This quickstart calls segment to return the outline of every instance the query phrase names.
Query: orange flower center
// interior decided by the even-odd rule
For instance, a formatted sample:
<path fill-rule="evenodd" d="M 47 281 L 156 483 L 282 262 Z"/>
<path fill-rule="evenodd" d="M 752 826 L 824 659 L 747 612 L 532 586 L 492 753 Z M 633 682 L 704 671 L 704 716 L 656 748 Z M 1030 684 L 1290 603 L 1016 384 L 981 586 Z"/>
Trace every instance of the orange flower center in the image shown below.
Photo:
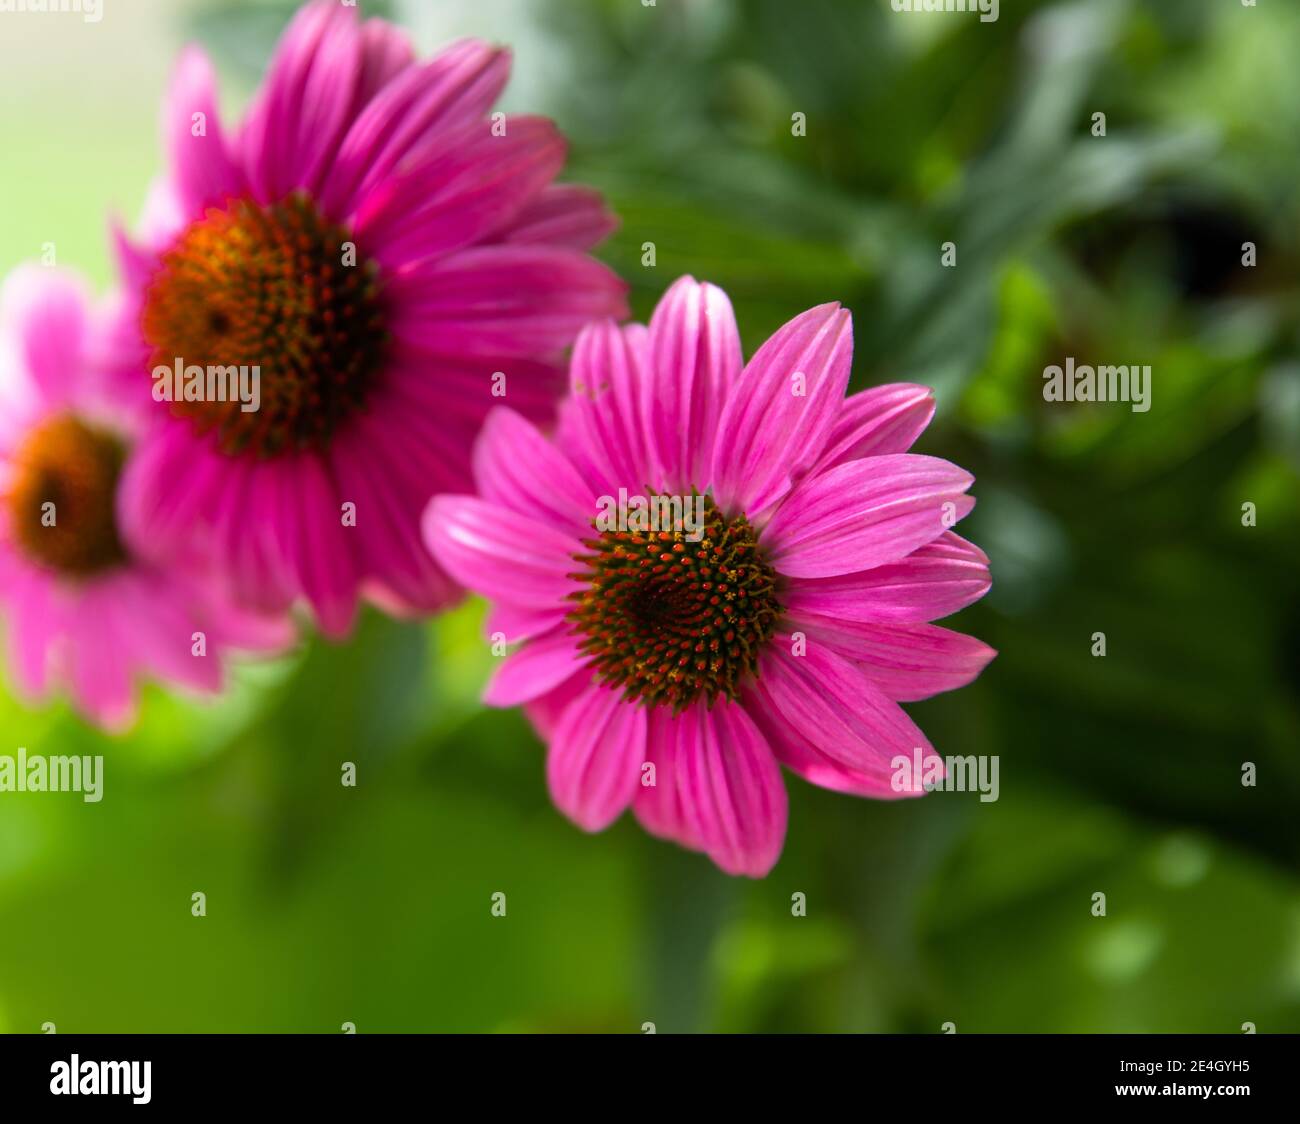
<path fill-rule="evenodd" d="M 14 459 L 15 474 L 6 498 L 11 536 L 23 554 L 43 567 L 74 577 L 89 577 L 123 563 L 127 557 L 117 533 L 115 510 L 116 489 L 124 458 L 124 448 L 114 436 L 90 427 L 71 415 L 60 415 L 46 421 L 26 436 Z"/>
<path fill-rule="evenodd" d="M 263 456 L 326 447 L 342 422 L 364 404 L 382 369 L 387 339 L 377 266 L 360 256 L 346 229 L 326 221 L 301 193 L 266 208 L 246 199 L 233 202 L 225 209 L 213 208 L 186 230 L 163 256 L 147 296 L 141 325 L 152 352 L 149 368 L 155 372 L 155 397 L 170 401 L 174 412 L 191 418 L 200 432 L 215 431 L 221 448 L 232 455 L 247 450 Z M 161 366 L 175 375 L 160 379 Z"/>
<path fill-rule="evenodd" d="M 743 679 L 756 673 L 759 655 L 772 636 L 782 610 L 777 597 L 777 575 L 762 553 L 754 531 L 743 514 L 729 521 L 705 495 L 699 539 L 681 529 L 650 531 L 606 531 L 584 543 L 590 552 L 575 557 L 586 568 L 572 577 L 585 583 L 568 618 L 584 637 L 579 647 L 592 658 L 600 678 L 623 687 L 626 697 L 681 709 L 702 696 L 711 702 L 720 695 L 734 698 Z"/>

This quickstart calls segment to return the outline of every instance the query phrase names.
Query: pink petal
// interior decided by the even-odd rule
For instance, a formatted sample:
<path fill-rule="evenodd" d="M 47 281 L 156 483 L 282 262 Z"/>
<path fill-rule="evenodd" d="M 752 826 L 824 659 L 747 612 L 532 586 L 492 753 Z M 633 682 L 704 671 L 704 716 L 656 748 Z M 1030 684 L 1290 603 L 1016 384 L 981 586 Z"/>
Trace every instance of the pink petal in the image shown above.
<path fill-rule="evenodd" d="M 387 385 L 368 413 L 379 422 L 365 437 L 370 440 L 381 439 L 385 429 L 399 430 L 409 437 L 409 447 L 402 450 L 402 457 L 414 457 L 415 469 L 423 480 L 425 498 L 439 491 L 464 492 L 473 489 L 471 454 L 486 415 L 503 400 L 492 395 L 493 380 L 490 365 L 460 364 L 404 348 L 393 350 L 386 373 Z M 510 364 L 513 379 L 508 400 L 523 414 L 535 404 L 535 383 L 555 386 L 554 373 L 548 365 L 520 365 Z"/>
<path fill-rule="evenodd" d="M 483 697 L 485 704 L 497 707 L 508 707 L 531 701 L 557 688 L 578 671 L 584 662 L 577 648 L 577 638 L 564 626 L 529 641 L 518 650 L 508 655 L 493 674 Z"/>
<path fill-rule="evenodd" d="M 363 67 L 357 93 L 358 106 L 365 106 L 399 75 L 416 63 L 413 49 L 406 32 L 384 19 L 374 18 L 364 22 L 362 26 L 362 45 Z"/>
<path fill-rule="evenodd" d="M 113 598 L 115 608 L 125 609 L 131 623 L 129 632 L 119 642 L 129 646 L 134 662 L 154 677 L 199 691 L 212 692 L 220 689 L 222 680 L 220 655 L 215 636 L 208 637 L 207 654 L 198 657 L 193 654 L 193 634 L 198 631 L 208 632 L 194 616 L 184 593 L 187 587 L 169 583 L 165 575 L 139 570 L 132 570 L 119 575 L 104 593 Z"/>
<path fill-rule="evenodd" d="M 619 326 L 608 320 L 587 325 L 576 337 L 570 368 L 570 393 L 562 409 L 559 442 L 603 495 L 615 495 L 621 486 L 636 491 L 649 484 L 649 458 L 642 416 L 642 387 L 649 382 L 649 342 L 647 329 L 639 325 Z"/>
<path fill-rule="evenodd" d="M 397 413 L 401 404 L 387 400 L 357 419 L 354 425 L 338 435 L 328 457 L 340 500 L 356 503 L 356 525 L 347 529 L 359 573 L 366 576 L 366 595 L 394 615 L 407 616 L 439 610 L 458 598 L 460 591 L 430 555 L 419 533 L 420 520 L 431 492 L 437 490 L 441 473 L 448 487 L 464 487 L 467 473 L 450 473 L 434 447 L 410 424 L 418 415 Z"/>
<path fill-rule="evenodd" d="M 800 656 L 790 635 L 777 635 L 760 661 L 759 676 L 746 702 L 750 714 L 765 712 L 782 720 L 791 732 L 785 740 L 805 743 L 841 768 L 873 780 L 879 787 L 875 794 L 885 796 L 891 791 L 892 759 L 901 754 L 911 759 L 915 748 L 930 753 L 929 740 L 896 703 L 887 697 L 858 667 L 824 643 L 809 637 Z"/>
<path fill-rule="evenodd" d="M 790 613 L 806 612 L 844 620 L 902 624 L 928 622 L 945 617 L 975 602 L 991 588 L 987 557 L 982 550 L 950 531 L 896 562 L 829 578 L 792 580 L 781 599 Z"/>
<path fill-rule="evenodd" d="M 222 649 L 251 654 L 278 655 L 294 645 L 299 638 L 293 620 L 284 614 L 263 614 L 233 600 L 228 591 L 220 586 L 214 586 L 196 605 L 202 609 L 203 620 L 210 642 L 214 640 Z"/>
<path fill-rule="evenodd" d="M 900 701 L 915 701 L 961 687 L 973 681 L 996 654 L 995 650 L 973 637 L 929 624 L 892 625 L 843 620 L 806 613 L 791 613 L 787 617 L 788 628 L 806 631 L 810 643 L 827 644 L 839 654 L 856 662 L 887 697 Z"/>
<path fill-rule="evenodd" d="M 35 265 L 23 265 L 9 274 L 0 293 L 0 331 L 17 348 L 17 357 L 30 381 L 27 386 L 6 385 L 6 393 L 16 400 L 34 391 L 45 406 L 58 406 L 73 400 L 80 385 L 88 341 L 90 297 L 82 283 L 71 273 Z"/>
<path fill-rule="evenodd" d="M 547 780 L 556 807 L 586 831 L 599 831 L 610 825 L 630 803 L 638 786 L 645 754 L 646 732 L 646 708 L 623 701 L 621 691 L 598 685 L 592 687 L 569 706 L 552 737 L 547 759 Z"/>
<path fill-rule="evenodd" d="M 427 153 L 443 134 L 483 117 L 500 94 L 510 75 L 510 52 L 471 39 L 455 43 L 429 62 L 407 68 L 390 81 L 360 112 L 340 146 L 332 175 L 324 190 L 324 203 L 331 213 L 343 217 L 351 213 L 354 203 L 385 182 L 400 165 Z"/>
<path fill-rule="evenodd" d="M 322 0 L 303 7 L 283 35 L 268 72 L 268 79 L 247 118 L 241 144 L 246 156 L 250 181 L 258 200 L 264 203 L 277 202 L 296 188 L 315 190 L 333 159 L 349 125 L 358 84 L 363 71 L 362 42 L 356 8 Z"/>
<path fill-rule="evenodd" d="M 906 452 L 932 419 L 935 409 L 934 395 L 928 387 L 914 384 L 896 383 L 871 388 L 848 397 L 831 433 L 820 461 L 812 474 L 836 464 L 864 457 Z"/>
<path fill-rule="evenodd" d="M 803 732 L 795 728 L 779 714 L 756 705 L 752 715 L 778 760 L 787 768 L 809 783 L 828 790 L 873 799 L 894 799 L 922 795 L 924 790 L 918 785 L 908 788 L 901 787 L 904 778 L 900 778 L 900 789 L 895 790 L 892 780 L 881 776 L 878 771 L 869 773 L 843 764 L 811 746 Z M 936 757 L 925 757 L 924 761 L 937 761 L 942 776 L 942 761 Z"/>
<path fill-rule="evenodd" d="M 97 724 L 111 732 L 120 732 L 130 725 L 135 713 L 134 693 L 131 680 L 131 663 L 121 655 L 122 638 L 130 635 L 131 622 L 114 597 L 101 595 L 100 591 L 90 590 L 82 594 L 77 613 L 68 618 L 69 633 L 67 646 L 69 687 L 78 708 Z"/>
<path fill-rule="evenodd" d="M 42 699 L 49 689 L 52 651 L 62 626 L 51 592 L 50 578 L 31 571 L 4 591 L 9 604 L 8 642 L 12 671 L 16 684 L 25 697 L 34 700 Z"/>
<path fill-rule="evenodd" d="M 147 190 L 139 221 L 136 227 L 138 239 L 143 245 L 159 251 L 171 244 L 177 236 L 195 217 L 184 208 L 175 178 L 169 175 L 161 175 L 152 180 Z"/>
<path fill-rule="evenodd" d="M 494 135 L 488 120 L 476 121 L 458 131 L 445 149 L 414 165 L 408 165 L 365 200 L 354 221 L 358 244 L 373 247 L 373 257 L 388 271 L 440 258 L 453 251 L 478 242 L 514 215 L 552 180 L 564 164 L 566 144 L 552 123 L 541 117 L 512 118 L 506 136 Z"/>
<path fill-rule="evenodd" d="M 298 584 L 313 609 L 322 632 L 330 638 L 341 638 L 351 630 L 357 607 L 359 575 L 350 528 L 343 524 L 341 506 L 344 501 L 320 460 L 313 454 L 303 454 L 278 465 L 281 485 L 293 488 L 296 502 L 285 506 L 284 513 L 292 519 L 283 532 Z"/>
<path fill-rule="evenodd" d="M 599 243 L 618 227 L 618 218 L 608 209 L 600 192 L 578 185 L 552 184 L 533 199 L 496 234 L 499 240 L 518 243 L 540 243 L 580 250 L 587 250 Z"/>
<path fill-rule="evenodd" d="M 594 677 L 590 669 L 584 667 L 557 688 L 524 705 L 524 710 L 542 741 L 549 743 L 571 705 L 594 689 Z"/>
<path fill-rule="evenodd" d="M 974 481 L 970 474 L 944 460 L 911 454 L 894 454 L 847 462 L 801 482 L 780 506 L 761 535 L 773 566 L 789 577 L 826 577 L 860 571 L 900 560 L 919 547 L 934 540 L 973 507 L 974 500 L 962 494 Z"/>
<path fill-rule="evenodd" d="M 141 293 L 152 279 L 159 265 L 157 256 L 132 240 L 119 220 L 115 219 L 109 224 L 113 256 L 121 283 L 131 293 Z M 129 325 L 138 337 L 138 319 Z M 138 318 L 138 308 L 134 314 Z"/>
<path fill-rule="evenodd" d="M 787 797 L 779 767 L 768 744 L 740 704 L 722 700 L 711 709 L 700 703 L 669 721 L 653 751 L 655 785 L 638 789 L 634 808 L 648 830 L 706 852 L 725 873 L 763 878 L 775 863 L 783 847 L 787 818 Z"/>
<path fill-rule="evenodd" d="M 201 48 L 192 45 L 183 50 L 174 69 L 164 109 L 164 136 L 168 147 L 178 195 L 185 212 L 197 217 L 209 206 L 219 206 L 229 198 L 242 195 L 246 190 L 246 182 L 233 157 L 221 124 L 216 98 L 214 73 L 209 58 Z M 195 114 L 203 114 L 202 135 L 195 135 Z"/>
<path fill-rule="evenodd" d="M 227 565 L 232 585 L 250 607 L 270 612 L 283 612 L 301 595 L 292 546 L 288 539 L 294 524 L 292 509 L 300 500 L 292 479 L 276 470 L 274 463 L 224 457 L 214 451 L 200 448 L 185 455 L 170 479 L 192 481 L 192 505 L 184 523 L 168 525 L 156 501 L 146 525 L 153 529 L 150 541 L 158 542 L 164 552 L 159 563 L 169 565 L 166 553 L 191 540 Z M 119 491 L 119 507 L 145 500 L 142 487 L 135 482 L 149 478 L 149 461 L 142 461 L 137 471 L 133 462 Z M 138 532 L 133 535 L 133 545 L 144 554 L 150 546 Z M 123 526 L 134 527 L 133 516 L 122 517 Z"/>
<path fill-rule="evenodd" d="M 489 414 L 476 444 L 473 457 L 474 477 L 483 498 L 524 515 L 539 518 L 577 536 L 592 534 L 592 521 L 598 512 L 595 494 L 567 457 L 529 422 L 507 407 L 498 407 Z"/>
<path fill-rule="evenodd" d="M 220 477 L 214 472 L 202 473 L 210 462 L 199 456 L 191 456 L 190 434 L 181 426 L 164 424 L 157 427 L 144 442 L 134 448 L 124 465 L 117 496 L 119 529 L 131 548 L 147 556 L 170 552 L 176 541 L 184 538 L 184 528 L 195 513 L 211 502 L 211 492 Z"/>
<path fill-rule="evenodd" d="M 649 326 L 652 378 L 642 382 L 642 410 L 657 475 L 648 483 L 670 494 L 684 494 L 693 486 L 706 489 L 713 463 L 713 445 L 726 396 L 737 386 L 742 364 L 740 339 L 731 304 L 722 290 L 688 276 L 677 279 L 657 305 Z"/>
<path fill-rule="evenodd" d="M 496 406 L 507 405 L 529 420 L 547 427 L 552 423 L 567 374 L 566 365 L 555 358 L 522 358 L 487 354 L 480 357 L 443 356 L 408 340 L 395 342 L 390 352 L 391 390 L 413 416 L 410 427 L 457 450 L 455 464 L 447 467 L 464 474 L 461 484 L 439 490 L 464 491 L 471 489 L 470 453 L 486 415 Z M 420 325 L 413 323 L 407 326 L 418 335 Z"/>
<path fill-rule="evenodd" d="M 817 461 L 842 409 L 852 359 L 852 326 L 850 314 L 836 303 L 815 307 L 787 323 L 759 348 L 730 392 L 718 426 L 711 477 L 715 498 L 725 511 L 743 510 L 754 518 L 790 490 L 791 482 Z"/>
<path fill-rule="evenodd" d="M 566 347 L 587 322 L 608 317 L 618 319 L 626 315 L 625 284 L 607 267 L 575 251 L 551 247 L 503 245 L 474 247 L 457 253 L 401 281 L 400 303 L 391 328 L 398 340 L 410 340 L 425 351 L 447 356 L 467 357 L 492 356 L 529 358 Z"/>
<path fill-rule="evenodd" d="M 343 525 L 338 486 L 315 453 L 300 453 L 267 460 L 228 457 L 216 451 L 210 442 L 196 440 L 188 425 L 167 418 L 134 449 L 124 468 L 117 499 L 119 525 L 126 540 L 141 556 L 165 565 L 183 550 L 200 550 L 218 559 L 242 598 L 257 609 L 280 610 L 296 597 L 305 597 L 311 604 L 323 632 L 338 637 L 350 630 L 362 577 L 350 528 Z"/>
<path fill-rule="evenodd" d="M 648 714 L 646 761 L 654 766 L 655 785 L 647 785 L 648 774 L 644 774 L 633 801 L 634 814 L 645 830 L 658 837 L 674 841 L 691 850 L 704 850 L 692 819 L 683 806 L 684 786 L 679 782 L 686 772 L 678 763 L 679 746 L 684 742 L 679 728 L 686 719 L 662 707 L 653 707 Z"/>
<path fill-rule="evenodd" d="M 551 630 L 562 622 L 566 612 L 566 608 L 539 609 L 524 609 L 510 604 L 496 604 L 489 609 L 483 628 L 484 633 L 490 641 L 502 640 L 508 645 L 513 645 L 540 635 Z"/>
<path fill-rule="evenodd" d="M 556 530 L 551 525 L 473 496 L 444 495 L 433 498 L 423 518 L 423 532 L 426 544 L 446 570 L 461 584 L 492 599 L 507 601 L 520 608 L 546 610 L 561 605 L 575 584 L 567 575 L 577 570 L 574 556 L 583 550 L 579 539 Z"/>

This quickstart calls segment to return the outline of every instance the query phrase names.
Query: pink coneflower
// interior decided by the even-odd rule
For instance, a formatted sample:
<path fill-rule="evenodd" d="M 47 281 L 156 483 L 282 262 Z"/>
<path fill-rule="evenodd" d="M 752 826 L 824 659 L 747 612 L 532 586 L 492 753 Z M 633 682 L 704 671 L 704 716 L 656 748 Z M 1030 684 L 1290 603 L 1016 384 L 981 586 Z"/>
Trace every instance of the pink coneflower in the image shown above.
<path fill-rule="evenodd" d="M 845 398 L 853 346 L 850 315 L 834 303 L 813 308 L 784 325 L 744 366 L 731 305 L 721 290 L 683 277 L 663 297 L 648 328 L 604 323 L 584 329 L 574 349 L 570 390 L 553 443 L 509 408 L 492 412 L 474 452 L 478 496 L 439 495 L 425 513 L 424 536 L 449 574 L 495 602 L 488 629 L 523 645 L 505 659 L 485 693 L 494 706 L 524 704 L 548 745 L 547 776 L 555 804 L 585 830 L 604 829 L 630 804 L 646 830 L 707 854 L 726 872 L 762 877 L 780 854 L 786 826 L 786 796 L 778 761 L 819 786 L 888 799 L 921 791 L 921 775 L 899 786 L 892 759 L 938 761 L 922 733 L 898 704 L 968 684 L 995 654 L 984 643 L 927 623 L 976 601 L 990 587 L 986 555 L 947 529 L 973 506 L 970 475 L 946 461 L 905 452 L 933 415 L 933 398 L 924 386 L 885 385 Z M 645 506 L 629 498 L 626 529 L 601 523 L 624 492 L 630 497 L 680 499 L 682 518 L 646 530 Z"/>
<path fill-rule="evenodd" d="M 152 194 L 138 245 L 119 238 L 121 265 L 136 299 L 123 324 L 135 341 L 124 377 L 153 402 L 158 421 L 126 483 L 143 538 L 154 543 L 202 542 L 253 604 L 277 609 L 305 599 L 328 635 L 347 632 L 362 594 L 394 612 L 434 610 L 458 594 L 419 541 L 419 515 L 432 493 L 469 487 L 471 443 L 488 410 L 505 401 L 527 416 L 546 419 L 563 384 L 562 353 L 588 319 L 625 315 L 624 284 L 584 252 L 612 229 L 613 221 L 594 191 L 552 184 L 565 159 L 565 141 L 546 119 L 488 113 L 509 75 L 507 51 L 467 40 L 420 64 L 400 31 L 379 20 L 359 22 L 355 8 L 326 1 L 302 9 L 281 41 L 264 85 L 240 128 L 227 132 L 218 119 L 212 71 L 202 51 L 190 47 L 180 60 L 164 113 L 171 168 Z M 260 369 L 260 405 L 198 397 L 181 401 L 150 374 L 176 367 Z"/>
<path fill-rule="evenodd" d="M 206 692 L 221 688 L 221 654 L 229 648 L 270 652 L 292 642 L 292 630 L 284 620 L 269 620 L 234 607 L 220 585 L 191 557 L 177 557 L 165 568 L 145 560 L 122 529 L 120 483 L 142 418 L 105 394 L 101 322 L 91 313 L 81 284 L 49 269 L 29 266 L 13 273 L 0 294 L 0 591 L 13 676 L 21 693 L 34 700 L 63 685 L 86 716 L 106 728 L 121 729 L 133 718 L 135 680 L 147 676 Z"/>

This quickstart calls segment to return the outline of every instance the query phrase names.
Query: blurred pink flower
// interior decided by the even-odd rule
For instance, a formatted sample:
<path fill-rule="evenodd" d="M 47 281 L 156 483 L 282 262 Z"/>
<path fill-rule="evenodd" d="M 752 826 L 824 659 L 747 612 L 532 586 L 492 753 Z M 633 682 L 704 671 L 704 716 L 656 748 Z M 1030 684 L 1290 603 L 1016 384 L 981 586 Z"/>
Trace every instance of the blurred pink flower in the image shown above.
<path fill-rule="evenodd" d="M 240 128 L 228 131 L 219 121 L 212 68 L 197 46 L 182 54 L 163 113 L 171 167 L 152 192 L 137 244 L 118 236 L 120 264 L 135 302 L 123 312 L 123 377 L 140 395 L 150 392 L 149 371 L 175 366 L 260 368 L 260 407 L 246 412 L 237 401 L 150 402 L 157 419 L 125 483 L 141 538 L 163 546 L 200 540 L 251 604 L 275 610 L 305 599 L 327 635 L 347 633 L 361 595 L 396 613 L 433 611 L 460 594 L 419 542 L 419 515 L 432 493 L 469 488 L 471 445 L 486 413 L 503 398 L 526 416 L 548 420 L 563 382 L 562 352 L 590 318 L 626 315 L 624 284 L 585 252 L 615 225 L 595 191 L 551 183 L 565 162 L 565 143 L 553 124 L 538 117 L 488 114 L 509 77 L 509 52 L 475 41 L 458 42 L 427 63 L 417 62 L 403 33 L 381 20 L 359 21 L 355 8 L 326 0 L 303 8 L 283 37 L 263 86 Z"/>
<path fill-rule="evenodd" d="M 121 475 L 129 467 L 142 419 L 139 410 L 104 392 L 103 318 L 93 313 L 82 285 L 72 277 L 33 265 L 14 272 L 0 291 L 0 592 L 13 677 L 22 695 L 37 701 L 59 686 L 67 688 L 79 710 L 99 725 L 118 731 L 133 718 L 135 679 L 151 677 L 205 692 L 220 690 L 223 654 L 231 648 L 269 653 L 292 643 L 294 633 L 285 618 L 269 619 L 235 607 L 223 585 L 192 555 L 176 557 L 165 567 L 147 559 L 124 531 L 119 515 Z"/>
<path fill-rule="evenodd" d="M 629 805 L 646 830 L 707 854 L 727 873 L 763 876 L 784 845 L 787 803 L 778 762 L 819 786 L 881 799 L 919 793 L 922 777 L 898 791 L 891 759 L 938 761 L 926 738 L 898 704 L 968 684 L 995 655 L 983 642 L 927 623 L 973 603 L 989 589 L 987 557 L 948 528 L 972 507 L 970 475 L 947 461 L 905 452 L 933 416 L 933 396 L 921 385 L 889 384 L 846 397 L 852 350 L 851 316 L 834 303 L 810 309 L 778 330 L 744 366 L 733 311 L 723 291 L 684 277 L 665 294 L 648 327 L 593 324 L 579 336 L 571 365 L 570 390 L 553 443 L 511 409 L 493 411 L 474 451 L 478 495 L 439 495 L 426 512 L 423 533 L 449 574 L 496 602 L 487 628 L 523 645 L 505 659 L 485 693 L 491 705 L 524 704 L 549 747 L 546 775 L 559 809 L 588 831 L 603 829 Z M 668 531 L 604 526 L 596 518 L 623 489 L 631 496 L 703 498 L 700 541 L 684 523 Z"/>

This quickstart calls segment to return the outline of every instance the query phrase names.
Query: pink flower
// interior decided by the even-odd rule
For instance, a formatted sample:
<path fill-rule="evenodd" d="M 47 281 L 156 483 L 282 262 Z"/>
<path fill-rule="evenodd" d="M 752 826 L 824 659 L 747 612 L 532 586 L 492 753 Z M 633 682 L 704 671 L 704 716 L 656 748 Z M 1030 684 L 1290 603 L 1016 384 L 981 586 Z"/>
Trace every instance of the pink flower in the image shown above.
<path fill-rule="evenodd" d="M 585 830 L 601 830 L 630 805 L 646 830 L 707 854 L 727 873 L 763 876 L 780 856 L 788 806 L 778 763 L 826 788 L 884 799 L 919 793 L 922 776 L 898 785 L 892 759 L 937 760 L 926 738 L 898 704 L 968 684 L 995 654 L 978 640 L 928 624 L 975 601 L 990 587 L 986 555 L 947 528 L 972 508 L 970 475 L 946 461 L 905 452 L 928 423 L 935 407 L 926 387 L 893 383 L 846 397 L 852 350 L 851 316 L 834 303 L 813 308 L 784 325 L 744 366 L 731 304 L 721 290 L 686 277 L 672 285 L 647 327 L 601 323 L 585 329 L 574 347 L 570 388 L 554 443 L 509 408 L 492 412 L 474 451 L 478 495 L 439 495 L 425 512 L 424 537 L 449 574 L 496 602 L 487 627 L 521 646 L 504 660 L 485 693 L 493 706 L 524 704 L 548 746 L 547 775 L 554 803 Z M 681 517 L 646 531 L 635 497 L 681 497 Z M 626 530 L 609 518 L 621 488 L 628 493 Z"/>
<path fill-rule="evenodd" d="M 208 693 L 221 689 L 221 654 L 227 647 L 270 652 L 291 643 L 294 634 L 286 621 L 265 619 L 234 607 L 212 577 L 190 557 L 176 558 L 166 569 L 146 560 L 122 529 L 120 479 L 130 464 L 141 418 L 104 393 L 103 319 L 93 316 L 80 283 L 48 269 L 27 266 L 11 275 L 0 294 L 0 606 L 4 609 L 12 674 L 22 694 L 39 700 L 57 685 L 66 685 L 80 711 L 105 728 L 122 729 L 134 714 L 134 680 L 145 675 Z"/>
<path fill-rule="evenodd" d="M 529 417 L 548 419 L 563 382 L 562 352 L 590 318 L 625 315 L 624 284 L 585 252 L 615 225 L 596 192 L 552 183 L 565 159 L 565 143 L 550 121 L 488 113 L 508 78 L 507 51 L 467 40 L 420 64 L 403 34 L 382 20 L 358 21 L 355 8 L 326 0 L 302 8 L 281 42 L 268 76 L 240 128 L 229 131 L 219 122 L 211 64 L 197 47 L 182 54 L 164 112 L 171 168 L 151 195 L 138 246 L 119 237 L 120 263 L 136 301 L 123 316 L 128 361 L 120 375 L 137 394 L 153 393 L 156 422 L 125 483 L 142 540 L 163 545 L 201 541 L 251 603 L 275 610 L 305 599 L 332 637 L 347 632 L 363 594 L 392 612 L 431 612 L 460 594 L 419 541 L 419 515 L 431 494 L 469 487 L 471 443 L 489 409 L 504 400 Z M 182 382 L 148 377 L 178 367 L 259 369 L 261 401 L 175 400 Z"/>

